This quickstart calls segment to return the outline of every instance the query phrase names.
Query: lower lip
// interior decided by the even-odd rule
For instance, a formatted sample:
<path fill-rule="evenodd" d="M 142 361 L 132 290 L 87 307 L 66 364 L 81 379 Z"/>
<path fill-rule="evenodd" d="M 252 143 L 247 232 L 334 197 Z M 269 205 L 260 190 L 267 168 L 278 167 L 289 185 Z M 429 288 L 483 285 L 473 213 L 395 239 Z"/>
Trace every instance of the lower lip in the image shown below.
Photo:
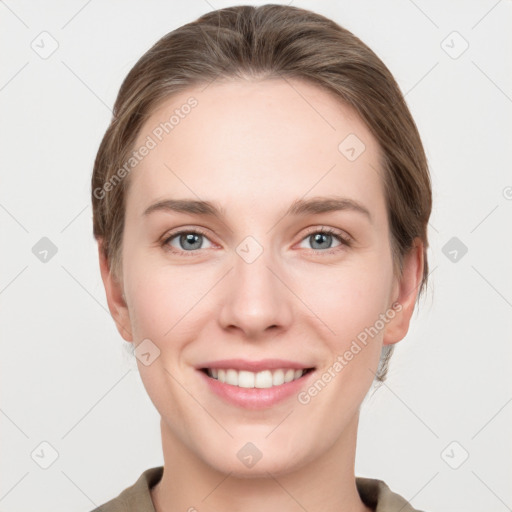
<path fill-rule="evenodd" d="M 248 409 L 260 409 L 269 408 L 293 395 L 297 395 L 300 391 L 307 383 L 315 372 L 314 370 L 310 371 L 298 379 L 293 381 L 269 388 L 245 388 L 224 383 L 208 376 L 205 372 L 198 370 L 202 377 L 212 391 L 230 404 Z"/>

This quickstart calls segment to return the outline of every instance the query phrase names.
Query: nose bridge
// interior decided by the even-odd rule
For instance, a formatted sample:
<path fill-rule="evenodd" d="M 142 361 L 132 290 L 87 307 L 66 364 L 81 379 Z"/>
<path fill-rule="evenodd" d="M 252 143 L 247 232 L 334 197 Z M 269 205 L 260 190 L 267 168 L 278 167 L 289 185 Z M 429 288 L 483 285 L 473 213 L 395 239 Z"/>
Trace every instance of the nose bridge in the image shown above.
<path fill-rule="evenodd" d="M 290 309 L 283 285 L 275 276 L 274 272 L 279 273 L 279 265 L 271 249 L 266 248 L 252 237 L 247 237 L 237 247 L 233 256 L 233 269 L 229 276 L 220 319 L 224 327 L 235 326 L 241 329 L 249 336 L 254 336 L 270 327 L 285 325 L 290 319 Z"/>

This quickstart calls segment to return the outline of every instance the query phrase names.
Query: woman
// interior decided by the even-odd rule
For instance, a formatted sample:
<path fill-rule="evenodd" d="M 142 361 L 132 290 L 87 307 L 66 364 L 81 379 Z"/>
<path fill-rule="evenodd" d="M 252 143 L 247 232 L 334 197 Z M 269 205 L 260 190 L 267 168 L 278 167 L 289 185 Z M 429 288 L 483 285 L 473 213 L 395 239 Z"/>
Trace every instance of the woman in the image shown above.
<path fill-rule="evenodd" d="M 108 305 L 122 338 L 133 344 L 142 381 L 160 415 L 164 466 L 146 470 L 135 484 L 101 507 L 102 511 L 250 510 L 367 511 L 414 511 L 410 504 L 382 481 L 353 475 L 359 408 L 374 379 L 384 381 L 393 346 L 406 335 L 414 307 L 427 282 L 427 225 L 431 210 L 431 188 L 428 167 L 418 131 L 394 79 L 380 59 L 354 35 L 323 16 L 290 6 L 267 5 L 260 7 L 239 6 L 214 11 L 164 36 L 136 63 L 121 86 L 110 125 L 99 148 L 92 179 L 93 222 Z"/>

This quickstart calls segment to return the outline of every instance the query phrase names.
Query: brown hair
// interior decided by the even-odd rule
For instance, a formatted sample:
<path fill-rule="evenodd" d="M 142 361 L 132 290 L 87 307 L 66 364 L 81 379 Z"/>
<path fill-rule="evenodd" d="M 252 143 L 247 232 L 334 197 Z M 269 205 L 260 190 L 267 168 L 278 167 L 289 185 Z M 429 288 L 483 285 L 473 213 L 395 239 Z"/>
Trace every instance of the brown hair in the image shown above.
<path fill-rule="evenodd" d="M 349 31 L 322 15 L 296 7 L 269 4 L 261 6 L 236 6 L 213 11 L 165 35 L 139 59 L 123 81 L 114 106 L 113 117 L 100 145 L 95 161 L 92 179 L 93 234 L 100 243 L 114 276 L 121 276 L 121 252 L 125 210 L 125 198 L 129 180 L 123 178 L 129 171 L 126 166 L 141 127 L 160 103 L 176 93 L 196 85 L 210 83 L 218 77 L 240 79 L 292 78 L 305 80 L 335 94 L 338 99 L 355 110 L 366 124 L 379 143 L 383 171 L 395 275 L 401 277 L 403 258 L 412 247 L 416 236 L 424 242 L 424 268 L 418 298 L 426 286 L 428 277 L 427 246 L 427 227 L 432 205 L 431 186 L 427 160 L 417 128 L 398 86 L 389 70 L 373 51 Z M 376 379 L 384 382 L 394 345 L 385 345 L 383 349 Z"/>

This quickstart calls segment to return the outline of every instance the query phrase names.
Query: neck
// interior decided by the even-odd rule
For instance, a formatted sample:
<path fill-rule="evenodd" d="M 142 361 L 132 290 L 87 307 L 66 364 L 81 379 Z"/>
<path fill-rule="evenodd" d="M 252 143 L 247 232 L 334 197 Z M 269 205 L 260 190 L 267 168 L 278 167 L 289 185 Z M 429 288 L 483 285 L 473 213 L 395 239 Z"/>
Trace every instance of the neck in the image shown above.
<path fill-rule="evenodd" d="M 336 442 L 324 453 L 299 468 L 285 474 L 272 474 L 268 472 L 261 477 L 247 478 L 240 478 L 230 474 L 225 474 L 206 464 L 176 438 L 165 423 L 161 419 L 162 443 L 164 458 L 164 470 L 162 478 L 158 484 L 151 489 L 151 495 L 156 512 L 169 512 L 198 509 L 202 512 L 230 511 L 260 512 L 263 508 L 285 512 L 295 512 L 301 508 L 310 512 L 372 512 L 362 502 L 358 493 L 355 481 L 354 468 L 358 419 L 356 415 Z"/>

